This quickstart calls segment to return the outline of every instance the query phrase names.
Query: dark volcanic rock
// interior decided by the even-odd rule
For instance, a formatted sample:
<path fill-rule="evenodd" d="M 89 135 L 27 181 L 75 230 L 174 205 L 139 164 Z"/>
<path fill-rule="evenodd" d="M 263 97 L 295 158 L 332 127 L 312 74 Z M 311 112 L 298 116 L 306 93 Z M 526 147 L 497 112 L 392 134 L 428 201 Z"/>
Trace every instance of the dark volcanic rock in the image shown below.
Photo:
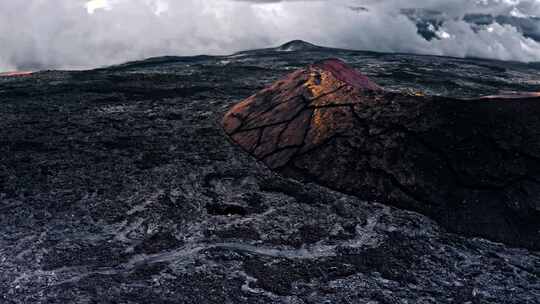
<path fill-rule="evenodd" d="M 218 303 L 222 304 L 415 303 L 536 304 L 540 302 L 540 256 L 537 252 L 447 233 L 424 215 L 367 201 L 311 183 L 304 183 L 281 176 L 243 151 L 225 136 L 220 122 L 224 114 L 235 102 L 311 61 L 338 56 L 360 68 L 386 87 L 396 89 L 413 87 L 432 92 L 464 96 L 497 94 L 498 90 L 517 91 L 540 91 L 540 84 L 527 83 L 540 69 L 524 64 L 463 59 L 342 51 L 321 48 L 309 51 L 285 52 L 272 49 L 245 52 L 231 56 L 163 57 L 92 71 L 66 72 L 40 72 L 22 77 L 0 77 L 0 304 L 167 304 Z M 457 73 L 466 84 L 451 81 Z"/>
<path fill-rule="evenodd" d="M 451 231 L 473 236 L 480 236 L 518 246 L 540 250 L 540 98 L 530 97 L 515 99 L 506 96 L 465 100 L 386 92 L 367 78 L 337 60 L 330 60 L 297 71 L 233 107 L 226 115 L 223 121 L 224 128 L 234 141 L 270 167 L 291 176 L 320 183 L 365 199 L 374 200 L 421 212 L 435 219 Z"/>

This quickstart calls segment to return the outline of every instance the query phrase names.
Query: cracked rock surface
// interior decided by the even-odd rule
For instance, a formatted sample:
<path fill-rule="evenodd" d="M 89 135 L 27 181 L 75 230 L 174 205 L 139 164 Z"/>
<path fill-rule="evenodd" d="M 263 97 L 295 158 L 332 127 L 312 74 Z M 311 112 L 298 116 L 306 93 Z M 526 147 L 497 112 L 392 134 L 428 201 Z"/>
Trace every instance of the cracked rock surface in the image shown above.
<path fill-rule="evenodd" d="M 540 243 L 540 97 L 494 97 L 463 100 L 386 92 L 367 78 L 338 60 L 328 60 L 297 71 L 236 105 L 226 115 L 223 121 L 224 128 L 232 139 L 271 168 L 306 181 L 317 182 L 335 189 L 367 199 L 387 203 L 426 214 L 451 231 L 471 236 L 480 236 L 514 245 L 539 250 Z"/>
<path fill-rule="evenodd" d="M 540 297 L 540 254 L 536 251 L 453 234 L 423 215 L 362 199 L 313 183 L 296 181 L 273 171 L 228 139 L 220 124 L 224 113 L 240 100 L 314 60 L 338 56 L 369 73 L 370 78 L 387 88 L 413 85 L 394 73 L 415 73 L 411 66 L 424 70 L 415 81 L 418 89 L 466 97 L 475 84 L 474 94 L 496 94 L 495 86 L 519 90 L 538 73 L 534 66 L 520 64 L 317 49 L 304 50 L 296 42 L 295 51 L 261 50 L 221 57 L 157 58 L 94 71 L 74 72 L 43 72 L 21 77 L 0 77 L 0 304 L 124 303 L 128 304 L 219 303 L 495 303 L 538 304 Z M 468 84 L 451 83 L 448 79 L 465 70 L 484 76 L 467 78 Z M 428 71 L 436 67 L 440 74 L 436 83 Z M 527 90 L 540 90 L 532 81 Z"/>

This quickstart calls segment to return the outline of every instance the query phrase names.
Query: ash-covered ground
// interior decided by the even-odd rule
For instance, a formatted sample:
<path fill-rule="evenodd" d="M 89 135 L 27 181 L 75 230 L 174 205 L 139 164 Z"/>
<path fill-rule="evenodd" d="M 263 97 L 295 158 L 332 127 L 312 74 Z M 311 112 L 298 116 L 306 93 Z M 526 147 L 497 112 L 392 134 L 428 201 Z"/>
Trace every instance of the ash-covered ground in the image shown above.
<path fill-rule="evenodd" d="M 220 126 L 222 116 L 232 105 L 297 68 L 328 57 L 339 57 L 387 88 L 458 97 L 496 94 L 502 91 L 540 91 L 540 65 L 532 64 L 334 50 L 295 42 L 279 48 L 246 52 L 224 57 L 164 57 L 91 71 L 73 72 L 40 72 L 29 76 L 0 77 L 0 303 L 344 303 L 540 303 L 540 253 L 478 239 L 449 234 L 425 216 L 371 202 L 367 202 L 314 184 L 305 184 L 276 175 L 228 140 Z"/>

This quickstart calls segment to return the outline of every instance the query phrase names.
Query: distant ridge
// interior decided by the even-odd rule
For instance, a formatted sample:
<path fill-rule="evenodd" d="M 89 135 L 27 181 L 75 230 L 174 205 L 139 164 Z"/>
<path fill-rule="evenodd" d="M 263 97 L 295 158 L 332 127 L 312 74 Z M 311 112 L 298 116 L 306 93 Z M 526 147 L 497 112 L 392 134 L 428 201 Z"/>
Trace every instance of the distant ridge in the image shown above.
<path fill-rule="evenodd" d="M 323 49 L 323 47 L 315 45 L 311 43 L 301 40 L 293 40 L 291 41 L 286 43 L 276 48 L 275 49 L 275 50 L 280 51 L 301 51 L 318 50 Z"/>
<path fill-rule="evenodd" d="M 262 58 L 266 56 L 280 56 L 289 53 L 293 56 L 303 52 L 320 53 L 315 56 L 317 59 L 330 58 L 345 56 L 350 56 L 354 54 L 360 55 L 379 56 L 399 56 L 403 55 L 416 57 L 439 58 L 452 58 L 460 60 L 471 59 L 471 60 L 491 62 L 505 62 L 500 60 L 468 57 L 464 58 L 423 54 L 401 53 L 387 53 L 368 50 L 342 48 L 329 46 L 322 46 L 298 39 L 290 41 L 278 46 L 243 50 L 230 54 L 200 55 L 193 55 L 181 56 L 169 55 L 152 57 L 113 65 L 95 68 L 94 71 L 107 70 L 120 70 L 140 68 L 155 68 L 159 66 L 174 65 L 178 63 L 192 63 L 201 62 L 207 60 L 230 60 L 239 57 L 250 56 L 254 58 Z M 527 64 L 537 66 L 540 62 Z M 497 69 L 503 69 L 497 63 Z"/>

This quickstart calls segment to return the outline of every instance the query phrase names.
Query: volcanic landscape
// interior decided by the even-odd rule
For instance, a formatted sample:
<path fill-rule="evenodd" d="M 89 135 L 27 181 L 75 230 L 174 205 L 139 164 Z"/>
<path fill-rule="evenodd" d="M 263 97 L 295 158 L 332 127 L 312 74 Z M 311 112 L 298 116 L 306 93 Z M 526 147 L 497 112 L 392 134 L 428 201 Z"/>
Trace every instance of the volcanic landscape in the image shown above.
<path fill-rule="evenodd" d="M 0 304 L 44 303 L 292 303 L 372 303 L 540 303 L 540 96 L 540 64 L 368 52 L 325 48 L 294 40 L 280 47 L 242 52 L 228 56 L 160 57 L 88 71 L 48 71 L 0 75 Z"/>

